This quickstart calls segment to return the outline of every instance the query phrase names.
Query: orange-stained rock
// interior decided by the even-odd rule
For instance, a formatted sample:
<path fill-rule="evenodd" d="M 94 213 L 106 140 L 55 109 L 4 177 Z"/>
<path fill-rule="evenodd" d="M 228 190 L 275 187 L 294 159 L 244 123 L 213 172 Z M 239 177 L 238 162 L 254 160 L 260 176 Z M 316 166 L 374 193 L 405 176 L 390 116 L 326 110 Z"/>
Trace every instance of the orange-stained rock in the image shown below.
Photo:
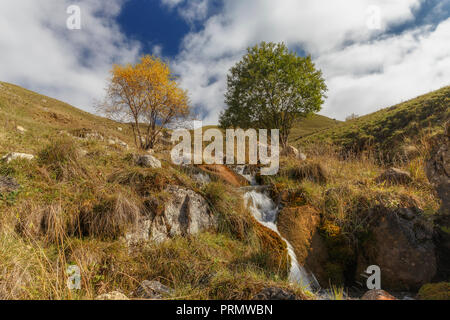
<path fill-rule="evenodd" d="M 199 165 L 198 168 L 210 175 L 215 176 L 221 180 L 233 186 L 238 187 L 248 186 L 249 182 L 243 177 L 239 175 L 225 165 L 219 165 L 216 164 L 212 165 Z"/>
<path fill-rule="evenodd" d="M 362 300 L 397 300 L 397 299 L 385 291 L 383 290 L 371 290 L 367 292 L 366 292 L 361 299 Z"/>

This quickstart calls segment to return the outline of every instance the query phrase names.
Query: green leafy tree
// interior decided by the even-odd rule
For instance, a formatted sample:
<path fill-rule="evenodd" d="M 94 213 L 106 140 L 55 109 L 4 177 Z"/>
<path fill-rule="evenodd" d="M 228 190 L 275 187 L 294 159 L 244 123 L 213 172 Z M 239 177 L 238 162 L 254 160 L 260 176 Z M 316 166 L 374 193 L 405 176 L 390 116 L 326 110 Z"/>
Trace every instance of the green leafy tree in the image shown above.
<path fill-rule="evenodd" d="M 227 109 L 221 113 L 219 122 L 222 128 L 238 128 L 280 129 L 281 147 L 286 147 L 289 134 L 296 119 L 320 111 L 327 89 L 321 71 L 316 69 L 310 56 L 302 57 L 293 52 L 289 51 L 285 44 L 280 44 L 262 42 L 261 44 L 248 49 L 248 53 L 230 71 L 228 77 L 228 88 L 225 98 Z"/>

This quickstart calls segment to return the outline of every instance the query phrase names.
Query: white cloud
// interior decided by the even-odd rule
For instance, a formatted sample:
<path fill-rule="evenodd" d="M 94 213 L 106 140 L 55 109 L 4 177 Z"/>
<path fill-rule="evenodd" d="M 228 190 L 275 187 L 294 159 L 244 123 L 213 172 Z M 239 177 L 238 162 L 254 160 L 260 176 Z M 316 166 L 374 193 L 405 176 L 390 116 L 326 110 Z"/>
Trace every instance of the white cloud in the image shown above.
<path fill-rule="evenodd" d="M 192 32 L 185 37 L 182 50 L 173 65 L 181 79 L 182 85 L 190 91 L 193 103 L 202 107 L 206 114 L 205 122 L 212 123 L 217 121 L 219 112 L 223 109 L 223 96 L 226 86 L 226 76 L 228 69 L 242 57 L 247 47 L 262 41 L 284 41 L 292 48 L 300 47 L 312 54 L 318 66 L 323 70 L 329 89 L 328 98 L 322 113 L 341 120 L 351 113 L 365 114 L 448 84 L 449 74 L 450 49 L 449 32 L 450 19 L 441 23 L 435 31 L 423 27 L 396 35 L 386 33 L 387 29 L 415 19 L 413 13 L 423 1 L 419 0 L 302 0 L 285 0 L 281 1 L 263 0 L 229 0 L 224 3 L 222 12 L 207 19 L 202 30 Z M 381 30 L 372 30 L 367 27 L 368 14 L 367 9 L 374 5 L 379 6 L 381 14 Z"/>
<path fill-rule="evenodd" d="M 1 0 L 0 5 L 0 80 L 18 84 L 39 92 L 62 100 L 89 111 L 93 111 L 93 100 L 102 98 L 106 78 L 113 62 L 120 63 L 134 61 L 139 53 L 139 45 L 128 41 L 120 31 L 114 20 L 123 4 L 123 0 L 104 1 L 86 0 L 75 1 L 63 0 L 22 0 L 18 1 L 10 0 Z M 81 7 L 81 30 L 67 30 L 66 25 L 66 20 L 69 16 L 66 12 L 67 7 L 73 3 Z"/>

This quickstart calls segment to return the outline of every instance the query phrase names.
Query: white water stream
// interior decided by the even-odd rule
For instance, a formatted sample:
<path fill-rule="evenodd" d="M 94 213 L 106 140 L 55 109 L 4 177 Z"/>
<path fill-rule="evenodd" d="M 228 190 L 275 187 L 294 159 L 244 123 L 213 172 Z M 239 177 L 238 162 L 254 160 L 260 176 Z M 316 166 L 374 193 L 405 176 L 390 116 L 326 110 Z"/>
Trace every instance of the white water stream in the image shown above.
<path fill-rule="evenodd" d="M 295 253 L 292 246 L 280 233 L 277 227 L 276 222 L 279 211 L 279 209 L 270 197 L 263 190 L 254 188 L 256 189 L 247 191 L 244 196 L 245 206 L 248 207 L 255 218 L 259 223 L 277 233 L 286 244 L 289 257 L 291 262 L 289 278 L 291 282 L 296 283 L 308 290 L 320 290 L 320 286 L 313 274 L 308 274 L 304 267 L 299 264 Z M 256 185 L 255 177 L 250 174 L 244 174 L 245 166 L 238 166 L 235 171 L 248 180 L 253 186 Z"/>

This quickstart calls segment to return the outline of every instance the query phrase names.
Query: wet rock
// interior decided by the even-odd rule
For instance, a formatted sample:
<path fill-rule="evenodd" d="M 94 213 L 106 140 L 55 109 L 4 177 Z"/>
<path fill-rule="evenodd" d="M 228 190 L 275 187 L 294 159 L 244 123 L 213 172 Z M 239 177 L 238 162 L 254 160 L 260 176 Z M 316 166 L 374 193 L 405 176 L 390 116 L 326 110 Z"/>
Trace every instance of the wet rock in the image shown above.
<path fill-rule="evenodd" d="M 32 160 L 34 159 L 34 155 L 22 153 L 18 153 L 14 152 L 12 153 L 10 153 L 2 157 L 2 160 L 8 163 L 12 162 L 11 161 L 19 159 Z"/>
<path fill-rule="evenodd" d="M 112 291 L 112 292 L 100 295 L 95 298 L 95 300 L 129 300 L 129 298 L 122 293 L 117 291 Z"/>
<path fill-rule="evenodd" d="M 210 210 L 206 201 L 203 197 L 191 190 L 177 186 L 169 186 L 165 191 L 167 198 L 164 203 L 164 210 L 160 212 L 153 210 L 150 217 L 146 217 L 142 219 L 137 228 L 127 235 L 126 238 L 129 244 L 150 240 L 157 242 L 162 242 L 176 236 L 188 236 L 217 227 L 217 220 Z"/>
<path fill-rule="evenodd" d="M 135 158 L 136 164 L 142 167 L 149 168 L 161 168 L 161 162 L 157 159 L 151 155 L 136 155 Z"/>
<path fill-rule="evenodd" d="M 383 290 L 371 290 L 367 292 L 362 296 L 361 300 L 397 300 L 396 298 L 385 291 Z"/>
<path fill-rule="evenodd" d="M 264 288 L 261 292 L 257 293 L 253 299 L 254 300 L 300 300 L 300 298 L 293 293 L 287 290 L 280 288 L 274 287 Z"/>
<path fill-rule="evenodd" d="M 382 284 L 383 288 L 398 291 L 414 291 L 419 289 L 422 285 L 431 281 L 437 272 L 437 263 L 435 246 L 433 242 L 433 226 L 431 222 L 417 214 L 415 218 L 408 214 L 406 219 L 402 217 L 398 210 L 392 210 L 383 207 L 373 208 L 368 227 L 370 237 L 362 243 L 358 258 L 356 275 L 364 273 L 368 266 L 375 265 L 379 266 L 381 270 Z"/>
<path fill-rule="evenodd" d="M 8 193 L 16 191 L 20 188 L 20 185 L 14 179 L 10 177 L 0 176 L 0 194 L 3 193 Z"/>
<path fill-rule="evenodd" d="M 166 286 L 157 281 L 152 281 L 144 280 L 134 292 L 133 295 L 134 297 L 142 299 L 162 299 L 163 297 L 167 297 L 173 294 L 173 289 Z"/>
<path fill-rule="evenodd" d="M 377 183 L 398 184 L 409 184 L 412 180 L 409 172 L 404 171 L 396 168 L 390 168 L 387 170 L 375 179 L 376 184 Z"/>
<path fill-rule="evenodd" d="M 311 206 L 301 206 L 293 208 L 283 208 L 278 216 L 277 225 L 281 235 L 291 243 L 297 258 L 299 264 L 304 266 L 315 275 L 321 286 L 328 286 L 329 282 L 328 275 L 325 267 L 328 260 L 328 254 L 325 242 L 320 235 L 318 230 L 320 223 L 320 212 Z"/>

